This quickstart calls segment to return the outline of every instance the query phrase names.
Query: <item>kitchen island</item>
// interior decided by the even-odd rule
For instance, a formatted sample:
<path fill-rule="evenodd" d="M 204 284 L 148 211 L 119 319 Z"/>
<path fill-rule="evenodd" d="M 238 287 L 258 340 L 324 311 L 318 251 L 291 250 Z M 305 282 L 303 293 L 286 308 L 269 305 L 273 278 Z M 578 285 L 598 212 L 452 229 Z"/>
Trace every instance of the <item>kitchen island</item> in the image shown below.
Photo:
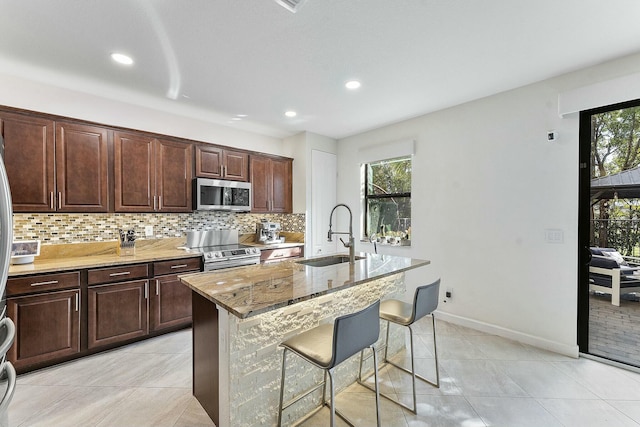
<path fill-rule="evenodd" d="M 277 345 L 284 340 L 320 324 L 333 322 L 335 317 L 356 311 L 379 299 L 401 297 L 404 291 L 404 271 L 428 265 L 429 261 L 387 255 L 361 254 L 352 266 L 347 262 L 323 266 L 306 265 L 300 262 L 323 260 L 327 257 L 250 266 L 185 275 L 179 279 L 192 290 L 193 330 L 193 393 L 218 427 L 276 425 L 282 352 Z M 305 389 L 322 377 L 322 372 L 296 360 L 290 360 L 291 371 L 298 379 L 287 384 L 297 390 Z M 353 357 L 338 368 L 336 389 L 340 390 L 355 381 L 358 369 L 358 357 Z M 285 414 L 285 424 L 310 410 L 319 398 L 314 401 L 305 400 Z M 392 353 L 400 350 L 405 344 L 399 331 L 390 340 Z"/>

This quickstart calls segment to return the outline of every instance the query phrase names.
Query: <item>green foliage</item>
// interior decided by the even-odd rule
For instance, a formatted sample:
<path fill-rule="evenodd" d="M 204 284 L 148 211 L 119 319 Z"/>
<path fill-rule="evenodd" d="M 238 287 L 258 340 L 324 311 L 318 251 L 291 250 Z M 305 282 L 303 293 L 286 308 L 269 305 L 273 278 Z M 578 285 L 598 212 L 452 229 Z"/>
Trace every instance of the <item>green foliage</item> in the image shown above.
<path fill-rule="evenodd" d="M 400 237 L 407 237 L 410 231 L 411 221 L 411 157 L 392 159 L 366 164 L 366 219 L 367 223 L 366 230 L 366 236 L 380 235 Z"/>
<path fill-rule="evenodd" d="M 633 168 L 640 165 L 640 106 L 592 115 L 592 148 L 591 152 L 592 160 L 592 178 L 601 177 Z"/>
<path fill-rule="evenodd" d="M 640 165 L 640 107 L 634 107 L 606 112 L 592 116 L 591 163 L 591 174 L 592 178 L 602 177 L 634 168 Z M 640 217 L 640 200 L 635 199 L 623 200 L 601 200 L 596 204 L 592 206 L 592 245 L 617 247 L 621 252 L 628 254 L 633 253 L 639 244 L 638 218 Z"/>

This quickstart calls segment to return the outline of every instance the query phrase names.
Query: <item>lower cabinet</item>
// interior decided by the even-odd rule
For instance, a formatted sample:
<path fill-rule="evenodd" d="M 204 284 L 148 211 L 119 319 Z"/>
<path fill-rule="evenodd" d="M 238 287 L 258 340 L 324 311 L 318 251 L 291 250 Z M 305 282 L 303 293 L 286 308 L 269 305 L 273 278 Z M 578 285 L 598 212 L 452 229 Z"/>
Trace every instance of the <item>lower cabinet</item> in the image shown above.
<path fill-rule="evenodd" d="M 16 338 L 7 356 L 19 373 L 50 365 L 187 326 L 191 325 L 191 290 L 179 281 L 178 274 L 201 271 L 202 264 L 201 257 L 146 262 L 55 273 L 10 277 L 7 281 L 7 315 L 16 324 Z"/>
<path fill-rule="evenodd" d="M 7 313 L 16 325 L 16 334 L 15 341 L 8 354 L 8 358 L 18 370 L 28 366 L 37 364 L 74 355 L 80 352 L 80 289 L 58 291 L 7 299 Z"/>
<path fill-rule="evenodd" d="M 303 257 L 304 255 L 304 246 L 294 246 L 292 247 L 281 248 L 265 249 L 261 249 L 261 263 L 271 263 Z"/>
<path fill-rule="evenodd" d="M 9 278 L 6 286 L 7 302 L 7 315 L 16 324 L 16 334 L 14 342 L 8 353 L 8 358 L 18 371 L 34 365 L 45 364 L 50 361 L 74 356 L 81 351 L 81 307 L 80 272 L 75 270 L 67 272 Z"/>
<path fill-rule="evenodd" d="M 189 272 L 200 271 L 201 263 L 200 258 L 192 258 L 154 262 L 154 277 L 150 301 L 150 324 L 151 332 L 190 324 L 192 320 L 191 313 L 191 290 L 179 281 L 178 274 Z"/>
<path fill-rule="evenodd" d="M 134 281 L 88 287 L 88 349 L 146 336 L 149 332 L 148 315 L 149 280 L 138 280 Z"/>
<path fill-rule="evenodd" d="M 150 300 L 150 312 L 151 330 L 156 331 L 185 324 L 191 323 L 191 290 L 180 282 L 177 274 L 154 278 L 154 291 Z"/>

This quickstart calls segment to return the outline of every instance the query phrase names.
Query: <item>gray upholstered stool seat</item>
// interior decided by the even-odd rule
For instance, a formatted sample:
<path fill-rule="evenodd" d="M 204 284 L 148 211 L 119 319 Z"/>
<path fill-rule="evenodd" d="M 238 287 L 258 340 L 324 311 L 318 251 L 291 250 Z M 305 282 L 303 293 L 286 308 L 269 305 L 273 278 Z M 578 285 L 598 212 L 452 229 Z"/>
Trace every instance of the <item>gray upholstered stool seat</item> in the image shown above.
<path fill-rule="evenodd" d="M 332 357 L 332 345 L 334 324 L 324 324 L 293 337 L 280 344 L 302 357 L 311 363 L 320 367 L 326 368 L 330 365 Z"/>
<path fill-rule="evenodd" d="M 335 396 L 333 371 L 335 367 L 350 357 L 360 352 L 362 357 L 365 348 L 371 348 L 374 359 L 374 365 L 377 361 L 375 350 L 375 344 L 378 339 L 380 328 L 379 312 L 380 300 L 355 313 L 349 314 L 336 318 L 333 324 L 321 325 L 297 335 L 279 344 L 284 348 L 283 355 L 279 410 L 278 415 L 278 426 L 282 426 L 282 415 L 284 410 L 316 390 L 322 387 L 322 400 L 319 406 L 292 425 L 298 425 L 308 419 L 325 406 L 331 409 L 330 426 L 334 427 L 336 414 L 351 426 L 354 426 L 344 415 L 337 411 L 334 404 Z M 284 398 L 285 379 L 287 352 L 292 352 L 312 364 L 325 371 L 323 381 L 285 403 Z M 378 382 L 377 369 L 374 369 L 375 381 L 377 425 L 380 427 Z M 326 393 L 327 373 L 330 379 L 330 402 L 326 398 Z"/>
<path fill-rule="evenodd" d="M 412 408 L 391 397 L 382 393 L 379 394 L 416 414 L 417 409 L 416 400 L 416 378 L 434 386 L 439 388 L 439 374 L 436 341 L 435 318 L 432 313 L 438 307 L 440 278 L 432 283 L 418 287 L 415 292 L 413 304 L 409 304 L 402 301 L 392 299 L 383 301 L 380 307 L 380 318 L 387 321 L 387 327 L 384 358 L 383 363 L 392 365 L 412 376 L 413 406 Z M 411 327 L 415 322 L 428 315 L 432 315 L 432 319 L 434 350 L 436 381 L 431 381 L 417 374 L 415 369 L 413 331 Z M 388 359 L 388 353 L 389 333 L 390 323 L 408 327 L 410 338 L 410 349 L 411 369 L 409 370 L 396 364 Z M 358 382 L 367 388 L 371 388 L 362 377 L 362 361 L 363 355 L 361 354 L 359 381 Z"/>

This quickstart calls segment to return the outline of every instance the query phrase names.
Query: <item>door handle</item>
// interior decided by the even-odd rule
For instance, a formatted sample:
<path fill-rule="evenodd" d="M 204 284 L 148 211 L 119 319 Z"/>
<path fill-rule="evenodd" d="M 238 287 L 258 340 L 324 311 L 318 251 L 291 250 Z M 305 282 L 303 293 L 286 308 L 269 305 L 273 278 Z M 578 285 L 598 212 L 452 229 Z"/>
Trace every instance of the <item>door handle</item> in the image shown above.
<path fill-rule="evenodd" d="M 0 413 L 6 413 L 9 405 L 14 395 L 17 377 L 15 369 L 11 363 L 8 361 L 4 363 L 4 370 L 6 374 L 8 381 L 7 380 L 8 385 L 3 397 L 0 401 Z"/>
<path fill-rule="evenodd" d="M 4 340 L 0 345 L 0 355 L 5 355 L 13 343 L 15 338 L 15 332 L 16 330 L 14 322 L 10 318 L 6 317 L 0 322 L 0 328 L 4 326 L 6 329 L 6 334 Z"/>

